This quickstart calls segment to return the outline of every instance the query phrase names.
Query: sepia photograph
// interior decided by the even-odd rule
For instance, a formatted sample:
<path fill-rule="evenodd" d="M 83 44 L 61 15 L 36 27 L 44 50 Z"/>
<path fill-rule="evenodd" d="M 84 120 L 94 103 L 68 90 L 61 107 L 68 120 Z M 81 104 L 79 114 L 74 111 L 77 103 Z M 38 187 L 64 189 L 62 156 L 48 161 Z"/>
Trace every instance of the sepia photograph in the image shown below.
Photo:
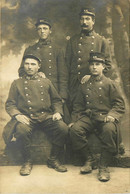
<path fill-rule="evenodd" d="M 97 194 L 130 193 L 130 138 L 129 107 L 130 103 L 129 54 L 129 0 L 1 0 L 0 5 L 0 39 L 1 43 L 0 62 L 0 165 L 0 194 Z"/>

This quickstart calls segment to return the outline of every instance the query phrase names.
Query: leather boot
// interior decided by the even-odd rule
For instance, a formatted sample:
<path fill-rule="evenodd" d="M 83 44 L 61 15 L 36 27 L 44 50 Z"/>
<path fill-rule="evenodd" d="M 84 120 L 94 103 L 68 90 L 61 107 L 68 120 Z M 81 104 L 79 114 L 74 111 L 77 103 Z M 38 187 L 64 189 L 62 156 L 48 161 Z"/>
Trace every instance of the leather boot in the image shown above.
<path fill-rule="evenodd" d="M 53 145 L 52 148 L 51 152 L 50 157 L 47 162 L 47 166 L 50 168 L 52 168 L 59 172 L 66 172 L 67 170 L 67 168 L 65 166 L 61 165 L 58 159 L 58 156 L 61 150 L 61 147 L 57 146 L 58 145 Z"/>
<path fill-rule="evenodd" d="M 90 161 L 86 161 L 83 167 L 81 167 L 80 172 L 81 174 L 85 174 L 93 172 L 92 171 L 92 162 Z"/>
<path fill-rule="evenodd" d="M 25 162 L 22 166 L 20 170 L 20 175 L 25 176 L 30 175 L 32 168 L 32 162 L 30 161 L 26 161 L 28 162 Z"/>
<path fill-rule="evenodd" d="M 61 172 L 66 172 L 67 170 L 67 169 L 63 164 L 62 166 L 58 160 L 54 158 L 55 159 L 52 158 L 50 159 L 48 159 L 47 164 L 48 167 L 50 168 L 54 168 L 56 171 Z"/>
<path fill-rule="evenodd" d="M 31 153 L 30 146 L 25 146 L 23 150 L 23 154 L 24 162 L 20 170 L 20 175 L 25 176 L 30 175 L 32 168 L 33 164 L 32 166 Z"/>
<path fill-rule="evenodd" d="M 92 171 L 92 157 L 89 149 L 87 146 L 85 147 L 81 150 L 81 152 L 83 155 L 85 159 L 85 163 L 84 166 L 81 167 L 80 172 L 81 174 L 85 174 L 93 172 Z"/>
<path fill-rule="evenodd" d="M 100 161 L 99 169 L 98 176 L 98 180 L 102 181 L 103 182 L 109 181 L 110 179 L 110 173 L 108 167 L 110 161 L 112 157 L 112 153 L 108 152 L 104 150 L 101 154 Z"/>

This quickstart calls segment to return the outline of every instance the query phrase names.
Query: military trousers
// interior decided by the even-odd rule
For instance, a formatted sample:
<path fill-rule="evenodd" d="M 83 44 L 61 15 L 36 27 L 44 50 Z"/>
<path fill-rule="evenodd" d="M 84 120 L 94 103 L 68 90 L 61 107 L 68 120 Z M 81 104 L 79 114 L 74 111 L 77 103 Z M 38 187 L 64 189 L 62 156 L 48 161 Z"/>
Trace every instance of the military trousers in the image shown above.
<path fill-rule="evenodd" d="M 107 122 L 107 123 L 99 121 L 95 121 L 86 116 L 84 116 L 77 121 L 75 123 L 70 130 L 70 138 L 72 143 L 72 147 L 74 151 L 80 151 L 83 147 L 88 146 L 88 139 L 90 135 L 90 134 L 94 133 L 97 135 L 101 142 L 102 149 L 104 149 L 112 153 L 116 153 L 117 149 L 117 128 L 116 124 L 111 122 Z"/>
<path fill-rule="evenodd" d="M 33 131 L 38 129 L 43 130 L 44 133 L 48 136 L 51 143 L 60 147 L 63 147 L 64 143 L 65 144 L 67 136 L 68 136 L 68 128 L 66 124 L 61 120 L 57 121 L 53 121 L 51 118 L 41 122 L 31 123 L 31 125 L 21 124 L 23 123 L 18 122 L 18 124 L 16 126 L 14 137 L 15 135 L 16 139 L 22 141 L 23 147 L 25 148 L 30 147 L 31 143 L 31 139 Z"/>

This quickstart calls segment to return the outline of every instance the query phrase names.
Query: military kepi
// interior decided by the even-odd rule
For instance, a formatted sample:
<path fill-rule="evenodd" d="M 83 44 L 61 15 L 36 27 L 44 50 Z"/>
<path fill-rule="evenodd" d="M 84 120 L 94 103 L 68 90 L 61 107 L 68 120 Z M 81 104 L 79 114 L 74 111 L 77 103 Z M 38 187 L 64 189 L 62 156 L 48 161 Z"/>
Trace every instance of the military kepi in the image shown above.
<path fill-rule="evenodd" d="M 36 27 L 41 24 L 45 24 L 48 25 L 51 29 L 51 22 L 46 19 L 42 18 L 40 19 L 38 19 L 35 25 Z"/>
<path fill-rule="evenodd" d="M 24 60 L 28 58 L 34 59 L 38 61 L 40 64 L 41 62 L 41 60 L 39 54 L 35 52 L 36 53 L 30 52 L 26 53 L 23 57 L 23 61 Z"/>
<path fill-rule="evenodd" d="M 88 63 L 94 62 L 98 62 L 105 63 L 105 57 L 103 53 L 95 52 L 90 52 L 90 57 L 88 61 L 90 62 Z"/>
<path fill-rule="evenodd" d="M 83 15 L 87 15 L 95 17 L 95 9 L 91 7 L 84 7 L 81 9 L 80 16 Z"/>

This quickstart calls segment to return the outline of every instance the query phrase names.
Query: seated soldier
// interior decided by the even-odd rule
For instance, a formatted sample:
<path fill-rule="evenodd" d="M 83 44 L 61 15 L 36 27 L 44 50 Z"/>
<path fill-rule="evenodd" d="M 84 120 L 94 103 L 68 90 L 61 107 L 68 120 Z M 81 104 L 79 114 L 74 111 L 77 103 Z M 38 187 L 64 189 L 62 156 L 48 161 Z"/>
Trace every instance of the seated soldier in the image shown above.
<path fill-rule="evenodd" d="M 58 156 L 65 143 L 68 132 L 68 128 L 66 124 L 62 120 L 63 111 L 62 108 L 62 100 L 58 94 L 56 90 L 50 81 L 46 78 L 41 78 L 38 72 L 40 65 L 40 59 L 38 53 L 35 52 L 35 54 L 29 53 L 24 56 L 24 70 L 26 74 L 22 77 L 14 81 L 11 86 L 8 98 L 6 102 L 6 111 L 12 118 L 9 125 L 7 124 L 3 133 L 3 136 L 6 143 L 10 140 L 13 134 L 17 141 L 21 141 L 23 147 L 24 153 L 23 155 L 24 159 L 24 163 L 20 170 L 20 175 L 28 175 L 31 173 L 32 165 L 30 150 L 32 133 L 34 128 L 38 129 L 40 127 L 47 135 L 51 139 L 52 147 L 50 157 L 47 162 L 48 166 L 60 172 L 65 172 L 67 171 L 66 167 L 60 164 L 58 160 Z M 11 125 L 11 121 L 13 125 L 12 131 L 7 127 Z M 10 133 L 10 138 L 9 136 L 8 132 Z"/>
<path fill-rule="evenodd" d="M 80 172 L 83 174 L 92 172 L 92 159 L 89 147 L 88 146 L 88 138 L 90 134 L 94 132 L 99 138 L 101 142 L 102 148 L 99 165 L 98 179 L 101 181 L 108 181 L 110 178 L 110 174 L 108 169 L 108 165 L 113 155 L 117 154 L 117 143 L 120 143 L 120 141 L 117 141 L 117 132 L 119 135 L 119 122 L 121 117 L 125 111 L 124 101 L 117 87 L 113 81 L 103 75 L 103 71 L 105 67 L 105 59 L 102 53 L 96 53 L 92 52 L 91 54 L 90 52 L 89 67 L 91 75 L 88 81 L 80 85 L 79 91 L 78 91 L 76 100 L 74 104 L 74 108 L 72 118 L 75 118 L 73 123 L 70 126 L 70 137 L 72 142 L 73 150 L 78 151 L 84 156 L 86 161 Z"/>

